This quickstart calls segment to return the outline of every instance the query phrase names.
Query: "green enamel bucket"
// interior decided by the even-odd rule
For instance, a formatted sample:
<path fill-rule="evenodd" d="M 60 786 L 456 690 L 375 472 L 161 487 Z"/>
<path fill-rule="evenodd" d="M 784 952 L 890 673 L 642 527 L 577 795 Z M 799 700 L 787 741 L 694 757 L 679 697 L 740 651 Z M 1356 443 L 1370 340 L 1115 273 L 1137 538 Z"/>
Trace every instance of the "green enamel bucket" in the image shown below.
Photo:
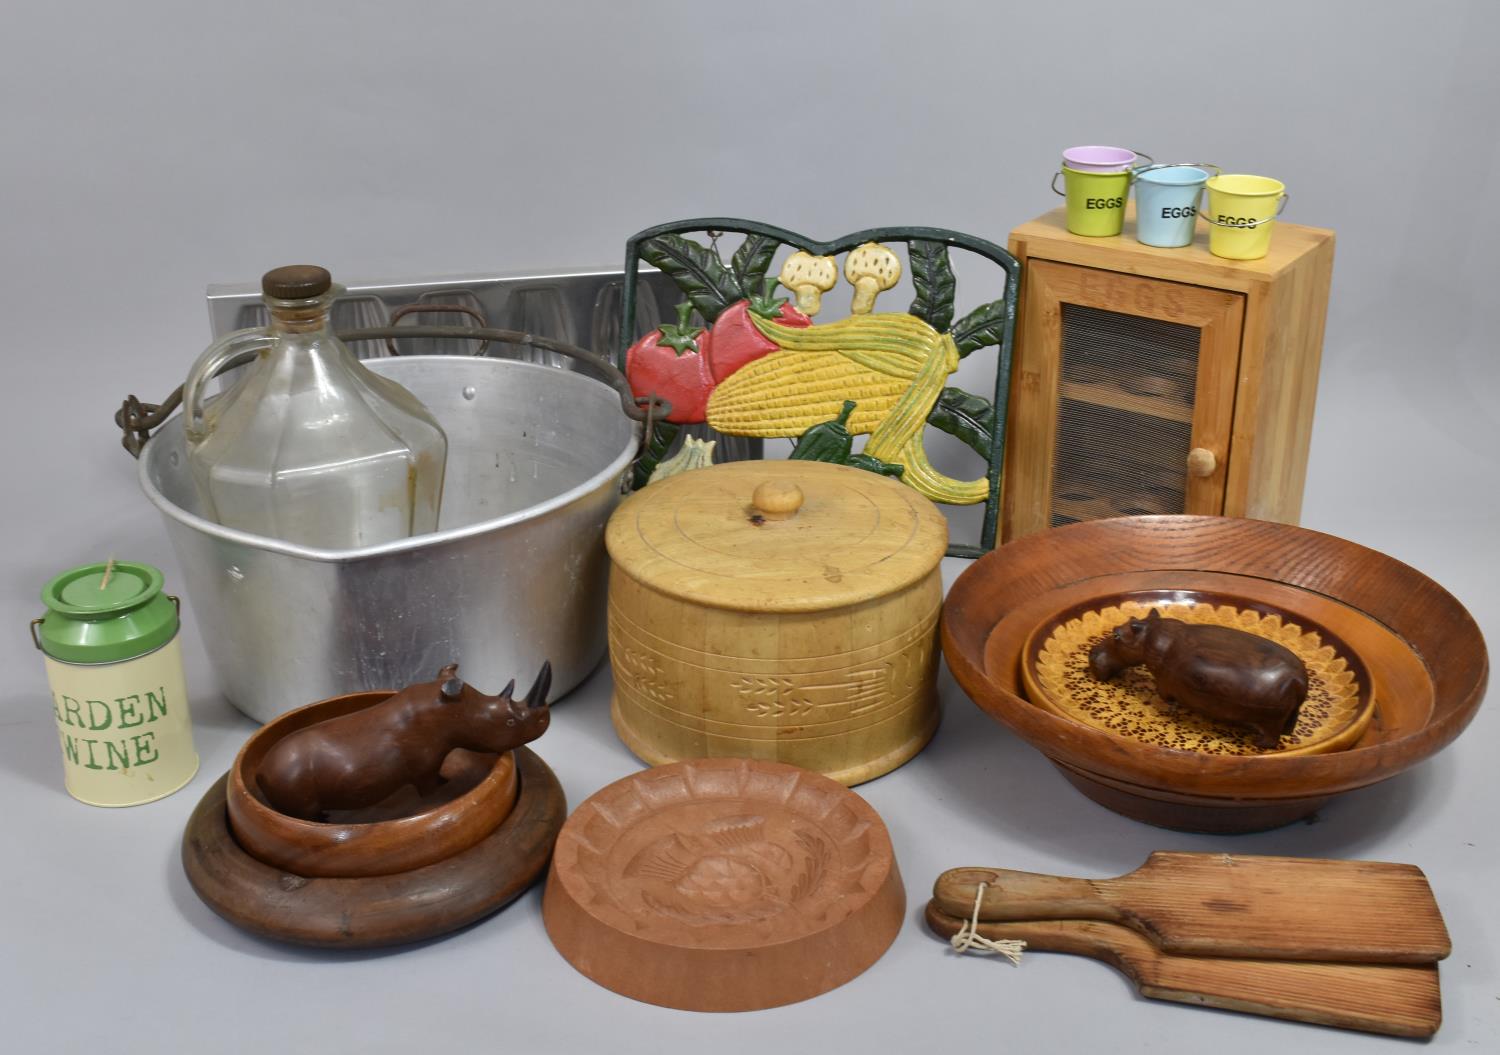
<path fill-rule="evenodd" d="M 1121 233 L 1132 174 L 1131 170 L 1111 173 L 1083 172 L 1063 165 L 1052 181 L 1052 190 L 1066 199 L 1066 224 L 1068 232 L 1089 237 L 1110 237 Z M 1063 179 L 1065 190 L 1059 190 L 1056 183 L 1060 175 Z"/>

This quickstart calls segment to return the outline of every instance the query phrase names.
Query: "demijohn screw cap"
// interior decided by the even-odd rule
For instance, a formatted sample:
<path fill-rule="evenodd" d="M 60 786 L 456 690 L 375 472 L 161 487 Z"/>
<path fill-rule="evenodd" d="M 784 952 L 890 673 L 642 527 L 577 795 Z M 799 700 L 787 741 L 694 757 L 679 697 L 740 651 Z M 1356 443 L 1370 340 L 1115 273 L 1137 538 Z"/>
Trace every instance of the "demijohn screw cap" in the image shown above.
<path fill-rule="evenodd" d="M 288 265 L 266 272 L 262 280 L 262 289 L 265 296 L 283 300 L 305 299 L 322 295 L 332 287 L 331 274 L 324 268 L 314 265 Z"/>

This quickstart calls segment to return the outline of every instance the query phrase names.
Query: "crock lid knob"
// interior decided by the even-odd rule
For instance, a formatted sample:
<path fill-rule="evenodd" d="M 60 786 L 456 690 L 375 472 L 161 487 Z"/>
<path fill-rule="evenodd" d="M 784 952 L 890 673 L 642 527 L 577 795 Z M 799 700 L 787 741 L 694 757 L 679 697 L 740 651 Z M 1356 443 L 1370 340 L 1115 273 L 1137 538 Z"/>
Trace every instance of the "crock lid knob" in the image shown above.
<path fill-rule="evenodd" d="M 783 520 L 793 517 L 803 504 L 804 496 L 800 488 L 793 482 L 772 480 L 761 483 L 755 490 L 752 497 L 752 502 L 759 514 L 768 520 Z"/>

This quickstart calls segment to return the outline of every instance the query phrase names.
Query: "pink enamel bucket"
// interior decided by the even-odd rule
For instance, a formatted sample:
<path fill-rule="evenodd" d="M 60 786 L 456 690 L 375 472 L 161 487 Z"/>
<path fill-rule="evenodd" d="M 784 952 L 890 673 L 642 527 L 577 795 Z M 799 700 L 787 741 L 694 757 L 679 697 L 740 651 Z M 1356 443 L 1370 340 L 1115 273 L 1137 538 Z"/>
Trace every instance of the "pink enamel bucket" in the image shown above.
<path fill-rule="evenodd" d="M 1062 152 L 1063 164 L 1074 171 L 1101 174 L 1111 174 L 1130 171 L 1141 163 L 1150 164 L 1153 160 L 1148 156 L 1127 148 L 1097 145 L 1071 147 Z"/>

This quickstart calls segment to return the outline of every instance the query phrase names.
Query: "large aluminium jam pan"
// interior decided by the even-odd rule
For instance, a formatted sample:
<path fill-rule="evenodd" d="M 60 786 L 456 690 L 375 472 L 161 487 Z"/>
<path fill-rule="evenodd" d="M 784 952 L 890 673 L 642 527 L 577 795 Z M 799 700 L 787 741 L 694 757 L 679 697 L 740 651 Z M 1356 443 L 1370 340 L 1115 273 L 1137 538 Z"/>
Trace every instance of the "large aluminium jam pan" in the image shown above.
<path fill-rule="evenodd" d="M 162 424 L 140 455 L 142 488 L 164 516 L 203 640 L 226 697 L 241 711 L 262 722 L 312 701 L 346 693 L 395 687 L 430 678 L 447 662 L 460 662 L 464 678 L 489 693 L 551 661 L 556 697 L 578 684 L 604 656 L 607 563 L 602 534 L 638 445 L 639 425 L 624 414 L 616 389 L 581 372 L 504 359 L 428 356 L 373 360 L 364 365 L 407 386 L 429 408 L 448 434 L 449 451 L 439 531 L 359 550 L 317 550 L 225 528 L 201 516 L 187 463 L 180 414 Z"/>

